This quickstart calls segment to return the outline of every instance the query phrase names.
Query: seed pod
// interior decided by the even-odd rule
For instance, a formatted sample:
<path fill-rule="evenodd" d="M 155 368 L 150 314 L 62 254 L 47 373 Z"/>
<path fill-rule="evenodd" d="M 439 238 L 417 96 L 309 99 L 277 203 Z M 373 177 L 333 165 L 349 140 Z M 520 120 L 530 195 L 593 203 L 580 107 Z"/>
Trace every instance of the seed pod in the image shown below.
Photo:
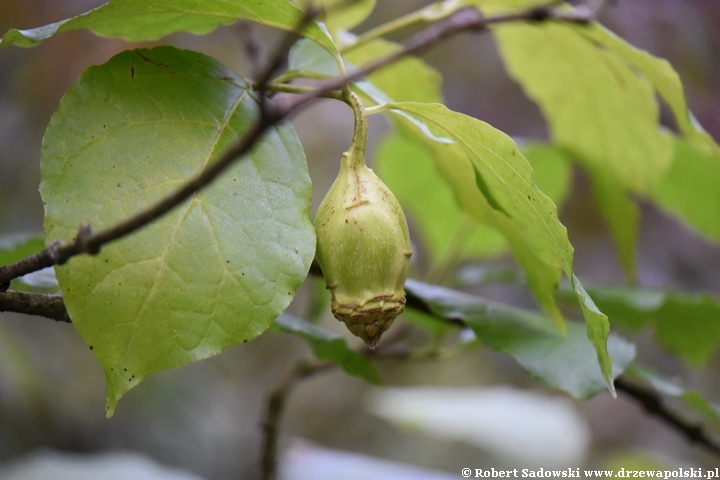
<path fill-rule="evenodd" d="M 317 239 L 316 257 L 332 295 L 331 309 L 336 318 L 344 323 L 353 334 L 362 338 L 371 348 L 375 348 L 383 332 L 389 328 L 395 318 L 404 310 L 405 302 L 404 285 L 412 251 L 405 216 L 396 198 L 389 189 L 365 163 L 365 154 L 367 138 L 367 119 L 358 98 L 353 96 L 355 114 L 355 131 L 349 150 L 343 154 L 339 174 L 322 203 L 316 215 L 315 224 Z"/>

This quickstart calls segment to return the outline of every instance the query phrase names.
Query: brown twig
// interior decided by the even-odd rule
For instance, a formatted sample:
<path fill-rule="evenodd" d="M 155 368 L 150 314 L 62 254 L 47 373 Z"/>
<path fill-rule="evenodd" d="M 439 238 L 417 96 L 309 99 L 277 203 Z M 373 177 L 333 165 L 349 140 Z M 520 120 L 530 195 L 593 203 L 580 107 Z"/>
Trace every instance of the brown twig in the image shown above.
<path fill-rule="evenodd" d="M 647 413 L 656 417 L 663 422 L 667 424 L 677 432 L 683 436 L 692 444 L 696 444 L 717 456 L 720 456 L 720 445 L 710 438 L 701 425 L 694 424 L 683 418 L 677 413 L 668 408 L 660 394 L 648 388 L 642 387 L 627 381 L 622 378 L 617 378 L 615 381 L 616 390 L 623 392 L 628 395 L 641 404 Z"/>
<path fill-rule="evenodd" d="M 50 294 L 24 292 L 9 290 L 10 291 L 0 292 L 0 312 L 13 312 L 44 317 L 63 322 L 71 322 L 70 318 L 65 307 L 63 298 L 60 293 Z"/>
<path fill-rule="evenodd" d="M 262 426 L 263 430 L 263 441 L 261 459 L 261 480 L 272 480 L 276 477 L 277 465 L 277 445 L 280 420 L 283 412 L 286 400 L 293 387 L 299 382 L 312 376 L 335 368 L 337 364 L 333 363 L 309 364 L 303 362 L 297 365 L 272 392 L 268 398 L 264 422 Z"/>

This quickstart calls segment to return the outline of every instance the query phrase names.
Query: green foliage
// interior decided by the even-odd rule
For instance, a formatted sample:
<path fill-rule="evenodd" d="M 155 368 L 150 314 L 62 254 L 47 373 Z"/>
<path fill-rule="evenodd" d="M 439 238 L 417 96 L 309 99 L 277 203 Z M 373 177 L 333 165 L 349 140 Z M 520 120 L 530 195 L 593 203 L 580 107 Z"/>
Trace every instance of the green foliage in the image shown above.
<path fill-rule="evenodd" d="M 593 298 L 600 307 L 611 319 L 613 324 L 624 325 L 634 330 L 650 327 L 654 327 L 657 340 L 671 352 L 695 367 L 703 366 L 720 345 L 720 302 L 711 295 L 615 287 L 596 287 L 589 290 Z"/>
<path fill-rule="evenodd" d="M 172 33 L 185 31 L 197 34 L 207 34 L 219 26 L 232 23 L 239 19 L 245 19 L 294 32 L 303 22 L 303 12 L 286 0 L 207 0 L 200 2 L 189 0 L 111 0 L 107 4 L 81 15 L 49 25 L 29 30 L 10 29 L 3 37 L 0 46 L 14 44 L 22 46 L 33 46 L 63 31 L 87 29 L 98 35 L 106 37 L 118 37 L 135 42 L 156 40 Z M 301 33 L 332 53 L 337 51 L 329 35 L 313 21 Z"/>
<path fill-rule="evenodd" d="M 720 304 L 711 296 L 621 288 L 594 288 L 586 292 L 573 272 L 573 248 L 557 214 L 570 189 L 572 161 L 588 172 L 596 199 L 617 246 L 621 265 L 630 281 L 636 281 L 634 257 L 641 215 L 632 195 L 651 200 L 711 240 L 720 241 L 720 149 L 688 112 L 680 78 L 667 62 L 636 49 L 596 23 L 524 22 L 495 26 L 493 31 L 508 72 L 539 106 L 548 123 L 553 143 L 519 145 L 491 125 L 443 106 L 442 75 L 419 58 L 407 56 L 350 85 L 370 107 L 368 113 L 385 113 L 392 129 L 377 147 L 375 166 L 407 211 L 431 259 L 430 277 L 440 282 L 462 261 L 511 252 L 524 273 L 527 286 L 547 315 L 510 307 L 440 287 L 409 281 L 406 287 L 438 316 L 465 321 L 483 345 L 512 355 L 530 374 L 581 399 L 599 392 L 628 367 L 634 356 L 634 346 L 611 332 L 608 320 L 638 329 L 653 327 L 659 342 L 692 366 L 703 366 L 720 342 Z M 262 334 L 275 320 L 276 328 L 307 339 L 318 358 L 338 363 L 346 372 L 376 384 L 381 382 L 369 359 L 350 349 L 342 338 L 304 320 L 282 314 L 306 275 L 315 251 L 315 235 L 309 218 L 310 184 L 302 148 L 289 123 L 274 128 L 249 155 L 172 212 L 130 236 L 103 247 L 99 255 L 73 258 L 55 271 L 73 323 L 103 367 L 108 379 L 107 410 L 111 414 L 119 398 L 148 375 L 213 355 Z M 103 65 L 89 68 L 61 101 L 43 140 L 41 193 L 46 204 L 45 238 L 0 239 L 0 264 L 12 263 L 56 240 L 72 240 L 83 222 L 98 230 L 115 225 L 175 191 L 213 162 L 258 119 L 259 105 L 247 83 L 215 60 L 194 52 L 162 47 L 123 52 Z M 376 0 L 362 0 L 343 10 L 344 0 L 214 0 L 115 0 L 77 17 L 30 30 L 9 30 L 0 45 L 32 46 L 63 31 L 87 29 L 99 35 L 137 42 L 156 40 L 174 32 L 206 33 L 242 18 L 295 33 L 302 24 L 304 7 L 322 7 L 321 22 L 308 21 L 289 54 L 287 71 L 275 81 L 334 78 L 402 50 L 401 45 L 373 35 L 359 37 L 346 31 L 361 24 L 372 12 Z M 386 26 L 386 34 L 409 26 L 431 24 L 468 5 L 489 13 L 547 3 L 536 0 L 449 0 L 435 3 Z M 564 273 L 586 323 L 566 322 L 556 302 L 557 287 Z M 453 327 L 416 311 L 407 314 L 440 339 Z M 657 94 L 670 106 L 679 132 L 673 134 L 660 126 Z M 712 417 L 716 408 L 694 391 L 679 394 L 686 404 Z M 317 318 L 328 299 L 315 294 L 311 321 Z M 636 373 L 662 392 L 665 385 L 649 373 Z"/>
<path fill-rule="evenodd" d="M 517 308 L 511 307 L 468 294 L 408 279 L 406 290 L 423 300 L 433 313 L 445 318 L 460 320 L 467 324 L 477 336 L 478 340 L 492 349 L 508 353 L 533 376 L 578 398 L 588 398 L 603 390 L 606 385 L 606 380 L 598 365 L 593 345 L 589 342 L 584 327 L 574 322 L 569 322 L 566 335 L 560 335 L 549 317 Z M 622 373 L 635 356 L 635 346 L 613 333 L 608 339 L 608 349 L 613 362 L 612 378 Z"/>
<path fill-rule="evenodd" d="M 708 151 L 704 151 L 701 145 L 681 139 L 676 139 L 673 160 L 669 168 L 651 194 L 652 198 L 662 208 L 674 214 L 707 238 L 716 242 L 720 242 L 720 190 L 720 149 L 716 147 Z"/>
<path fill-rule="evenodd" d="M 378 174 L 392 190 L 422 235 L 434 264 L 442 264 L 470 257 L 494 255 L 505 251 L 505 241 L 499 233 L 491 227 L 474 224 L 471 219 L 458 208 L 453 197 L 453 190 L 439 176 L 433 164 L 433 160 L 428 151 L 421 145 L 415 142 L 412 137 L 398 131 L 383 138 L 377 148 L 374 164 Z"/>
<path fill-rule="evenodd" d="M 309 216 L 310 182 L 302 149 L 290 124 L 284 124 L 268 134 L 249 156 L 211 185 L 144 230 L 105 247 L 97 257 L 81 256 L 56 269 L 66 306 L 75 326 L 102 365 L 108 378 L 108 415 L 122 394 L 152 373 L 208 357 L 260 335 L 287 306 L 307 272 L 314 254 L 315 238 Z M 159 200 L 200 172 L 251 126 L 258 116 L 258 105 L 246 86 L 236 75 L 207 56 L 166 46 L 153 49 L 122 52 L 105 64 L 88 69 L 64 97 L 47 130 L 43 147 L 41 192 L 46 205 L 45 233 L 48 241 L 72 239 L 83 220 L 97 229 L 111 226 Z"/>
<path fill-rule="evenodd" d="M 363 379 L 370 383 L 380 385 L 382 382 L 372 363 L 365 357 L 350 349 L 345 340 L 339 335 L 300 318 L 287 314 L 283 314 L 275 320 L 275 326 L 281 331 L 298 335 L 308 342 L 319 359 L 332 361 L 337 364 L 347 373 Z"/>

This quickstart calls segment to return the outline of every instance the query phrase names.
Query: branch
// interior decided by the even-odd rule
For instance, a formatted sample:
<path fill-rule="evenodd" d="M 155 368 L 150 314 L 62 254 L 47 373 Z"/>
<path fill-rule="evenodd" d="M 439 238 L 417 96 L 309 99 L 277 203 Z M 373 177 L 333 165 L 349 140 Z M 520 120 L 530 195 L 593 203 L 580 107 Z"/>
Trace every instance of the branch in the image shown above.
<path fill-rule="evenodd" d="M 12 291 L 0 292 L 0 312 L 13 312 L 46 317 L 58 321 L 71 323 L 71 321 L 65 307 L 63 298 L 60 293 L 54 294 L 49 294 L 22 292 Z"/>
<path fill-rule="evenodd" d="M 717 456 L 720 456 L 720 445 L 710 438 L 701 425 L 694 424 L 684 419 L 678 414 L 667 407 L 662 397 L 655 391 L 632 384 L 621 378 L 616 378 L 615 383 L 616 389 L 625 393 L 641 404 L 647 413 L 658 418 L 687 439 L 690 443 L 698 445 Z"/>
<path fill-rule="evenodd" d="M 277 464 L 276 453 L 280 419 L 288 396 L 294 386 L 301 381 L 312 376 L 335 368 L 338 364 L 332 363 L 312 364 L 299 363 L 272 392 L 268 398 L 265 419 L 262 426 L 263 430 L 263 442 L 261 460 L 261 480 L 273 480 L 276 476 Z"/>
<path fill-rule="evenodd" d="M 249 131 L 230 148 L 215 162 L 179 189 L 148 208 L 110 228 L 94 233 L 88 224 L 82 224 L 76 238 L 69 242 L 58 241 L 39 253 L 11 265 L 0 267 L 0 290 L 6 290 L 10 281 L 23 275 L 54 265 L 62 265 L 75 255 L 84 254 L 97 254 L 104 245 L 128 235 L 151 223 L 173 209 L 210 183 L 232 164 L 250 151 L 260 140 L 266 131 L 331 92 L 344 89 L 350 83 L 384 67 L 408 55 L 420 52 L 463 31 L 485 32 L 490 25 L 518 21 L 558 21 L 585 24 L 592 20 L 586 13 L 560 12 L 548 7 L 540 7 L 517 13 L 484 18 L 476 9 L 468 7 L 458 11 L 442 24 L 432 26 L 412 37 L 403 49 L 352 73 L 320 84 L 317 89 L 300 96 L 297 100 L 282 108 L 267 103 L 261 94 L 261 116 Z M 295 34 L 287 36 L 281 48 L 258 83 L 259 92 L 265 91 L 274 72 L 278 69 L 292 44 L 290 40 L 296 38 Z M 306 20 L 300 26 L 301 30 L 305 25 Z"/>

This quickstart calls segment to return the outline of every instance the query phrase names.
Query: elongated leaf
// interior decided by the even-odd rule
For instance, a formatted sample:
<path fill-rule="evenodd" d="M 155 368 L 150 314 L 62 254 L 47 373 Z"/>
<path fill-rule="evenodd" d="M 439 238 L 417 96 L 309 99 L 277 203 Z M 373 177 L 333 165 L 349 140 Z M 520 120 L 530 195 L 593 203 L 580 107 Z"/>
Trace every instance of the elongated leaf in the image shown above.
<path fill-rule="evenodd" d="M 400 120 L 403 131 L 410 131 L 416 145 L 425 147 L 433 158 L 435 169 L 451 188 L 454 199 L 463 212 L 479 224 L 492 226 L 501 232 L 509 245 L 517 262 L 525 272 L 529 287 L 544 310 L 551 314 L 560 330 L 564 330 L 564 321 L 555 303 L 555 292 L 560 276 L 560 270 L 537 257 L 528 246 L 522 231 L 509 219 L 492 208 L 476 184 L 473 166 L 463 149 L 458 144 L 447 144 L 436 142 L 417 128 L 417 124 L 401 116 Z"/>
<path fill-rule="evenodd" d="M 489 347 L 509 354 L 519 362 L 529 373 L 548 384 L 565 391 L 578 398 L 587 398 L 603 390 L 606 382 L 597 362 L 596 353 L 582 325 L 569 321 L 566 336 L 560 335 L 550 318 L 540 314 L 504 305 L 460 292 L 415 281 L 408 280 L 405 287 L 410 294 L 420 298 L 436 314 L 446 318 L 462 320 L 475 332 L 479 340 Z M 635 356 L 635 346 L 615 334 L 610 334 L 607 343 L 613 366 L 612 377 L 616 377 L 623 372 Z"/>
<path fill-rule="evenodd" d="M 349 348 L 345 340 L 339 335 L 300 318 L 287 314 L 283 314 L 276 319 L 275 324 L 281 331 L 298 335 L 305 339 L 311 346 L 316 356 L 322 360 L 329 360 L 338 364 L 346 373 L 362 378 L 372 384 L 383 384 L 371 361 Z"/>
<path fill-rule="evenodd" d="M 403 127 L 403 123 L 397 123 L 395 132 L 387 136 L 379 143 L 374 158 L 374 166 L 377 173 L 391 189 L 421 233 L 434 263 L 456 262 L 463 259 L 491 256 L 504 252 L 508 246 L 499 230 L 488 224 L 481 225 L 472 217 L 461 210 L 455 199 L 451 188 L 434 165 L 432 153 L 411 129 Z M 547 145 L 529 144 L 522 149 L 533 168 L 538 187 L 552 198 L 556 204 L 563 201 L 569 189 L 570 181 L 570 169 L 567 161 L 559 150 Z M 550 282 L 550 299 L 554 307 L 554 285 Z M 551 269 L 555 277 L 558 269 Z"/>
<path fill-rule="evenodd" d="M 640 227 L 640 212 L 638 207 L 630 197 L 627 190 L 613 181 L 601 172 L 596 172 L 593 176 L 593 192 L 602 215 L 609 227 L 614 240 L 620 263 L 628 283 L 634 284 L 636 280 L 635 257 L 635 252 L 638 240 Z"/>
<path fill-rule="evenodd" d="M 3 36 L 0 46 L 14 44 L 22 46 L 33 46 L 61 31 L 87 29 L 98 35 L 105 37 L 118 37 L 135 42 L 156 40 L 172 33 L 184 31 L 200 34 L 206 34 L 221 25 L 230 24 L 240 19 L 247 19 L 289 31 L 295 31 L 303 22 L 303 12 L 287 0 L 205 0 L 201 2 L 190 0 L 111 0 L 107 4 L 83 14 L 60 22 L 29 30 L 12 29 Z M 334 55 L 339 55 L 330 35 L 312 20 L 301 33 L 320 45 Z"/>
<path fill-rule="evenodd" d="M 410 113 L 453 140 L 455 144 L 441 144 L 424 135 L 417 137 L 431 149 L 438 170 L 451 186 L 461 208 L 479 222 L 492 224 L 502 232 L 512 248 L 515 258 L 526 273 L 528 284 L 542 308 L 551 315 L 560 331 L 564 333 L 564 319 L 556 305 L 555 294 L 560 278 L 560 270 L 575 280 L 572 284 L 582 305 L 589 339 L 596 348 L 599 363 L 609 389 L 613 394 L 611 361 L 606 348 L 609 325 L 607 318 L 597 308 L 572 273 L 572 247 L 567 238 L 565 229 L 557 218 L 556 206 L 534 184 L 531 168 L 509 137 L 481 121 L 453 112 L 438 104 L 390 103 L 387 108 L 403 110 Z M 495 199 L 491 204 L 488 195 Z"/>
<path fill-rule="evenodd" d="M 545 262 L 570 272 L 572 268 L 572 248 L 567 239 L 566 228 L 558 221 L 556 208 L 552 201 L 537 188 L 532 176 L 532 169 L 510 138 L 486 123 L 450 110 L 440 104 L 425 104 L 406 102 L 393 102 L 388 108 L 413 114 L 432 125 L 453 140 L 461 148 L 474 171 L 477 186 L 494 209 L 502 211 L 521 229 L 532 251 Z"/>
<path fill-rule="evenodd" d="M 654 96 L 654 88 L 644 76 L 640 76 L 626 60 L 612 51 L 600 47 L 582 34 L 583 26 L 549 23 L 539 24 L 509 24 L 500 26 L 493 31 L 510 75 L 521 84 L 528 96 L 539 105 L 549 123 L 555 142 L 567 148 L 591 171 L 600 170 L 620 185 L 634 191 L 647 192 L 659 179 L 669 164 L 671 155 L 671 140 L 659 130 L 659 108 Z"/>
<path fill-rule="evenodd" d="M 712 296 L 705 294 L 697 294 L 616 287 L 592 287 L 589 291 L 596 303 L 610 318 L 614 324 L 623 324 L 633 329 L 638 329 L 650 326 L 655 328 L 657 341 L 671 352 L 677 355 L 691 365 L 697 367 L 704 365 L 720 344 L 720 302 Z"/>
<path fill-rule="evenodd" d="M 604 30 L 597 25 L 583 26 L 547 23 L 535 25 L 503 25 L 493 31 L 510 75 L 521 84 L 528 96 L 539 105 L 548 122 L 555 142 L 567 148 L 595 179 L 595 194 L 602 213 L 609 225 L 618 250 L 621 265 L 630 281 L 634 280 L 634 259 L 639 219 L 637 208 L 627 197 L 628 192 L 647 193 L 656 185 L 669 165 L 672 147 L 671 136 L 662 133 L 659 124 L 659 108 L 655 99 L 656 77 L 650 79 L 637 71 L 645 72 L 630 60 L 642 57 L 642 64 L 649 68 L 654 59 L 646 54 L 642 54 L 615 37 L 605 39 L 607 46 L 591 36 L 605 38 Z M 679 91 L 682 101 L 683 115 L 687 115 L 681 87 Z M 652 66 L 661 66 L 658 60 Z"/>
<path fill-rule="evenodd" d="M 637 363 L 634 363 L 629 366 L 627 371 L 630 375 L 644 380 L 660 393 L 670 396 L 679 398 L 689 407 L 694 409 L 715 422 L 720 422 L 720 405 L 710 402 L 702 395 L 699 392 L 688 390 L 665 378 L 656 372 L 645 366 Z"/>
<path fill-rule="evenodd" d="M 606 379 L 613 370 L 613 367 L 609 353 L 608 340 L 610 331 L 608 317 L 600 311 L 592 299 L 584 289 L 580 283 L 579 279 L 573 274 L 571 280 L 571 284 L 580 305 L 586 325 L 587 335 L 595 348 L 597 355 L 597 360 Z M 608 384 L 612 396 L 616 396 L 614 385 L 610 381 Z"/>
<path fill-rule="evenodd" d="M 288 304 L 308 271 L 316 243 L 309 213 L 311 186 L 302 149 L 290 124 L 284 124 L 270 131 L 249 156 L 237 163 L 212 184 L 148 227 L 104 247 L 98 256 L 78 256 L 56 270 L 69 314 L 74 324 L 104 368 L 108 381 L 107 411 L 110 416 L 119 398 L 148 375 L 214 355 L 263 333 Z M 88 222 L 95 230 L 111 226 L 168 195 L 204 169 L 257 120 L 259 108 L 248 87 L 225 66 L 199 53 L 164 47 L 123 52 L 102 66 L 90 67 L 64 97 L 48 128 L 43 142 L 41 195 L 46 203 L 45 232 L 47 241 L 73 238 L 81 222 Z"/>
<path fill-rule="evenodd" d="M 599 24 L 595 23 L 585 28 L 577 29 L 578 33 L 621 57 L 646 78 L 657 92 L 670 107 L 674 115 L 678 128 L 685 137 L 706 153 L 711 150 L 717 149 L 717 145 L 696 120 L 688 109 L 680 77 L 667 60 L 657 58 L 642 50 L 636 48 Z"/>
<path fill-rule="evenodd" d="M 679 139 L 675 143 L 674 157 L 671 166 L 651 194 L 652 199 L 662 208 L 677 216 L 707 238 L 716 242 L 720 242 L 720 175 L 720 148 L 711 149 L 708 153 L 697 147 L 697 143 L 692 143 Z"/>

